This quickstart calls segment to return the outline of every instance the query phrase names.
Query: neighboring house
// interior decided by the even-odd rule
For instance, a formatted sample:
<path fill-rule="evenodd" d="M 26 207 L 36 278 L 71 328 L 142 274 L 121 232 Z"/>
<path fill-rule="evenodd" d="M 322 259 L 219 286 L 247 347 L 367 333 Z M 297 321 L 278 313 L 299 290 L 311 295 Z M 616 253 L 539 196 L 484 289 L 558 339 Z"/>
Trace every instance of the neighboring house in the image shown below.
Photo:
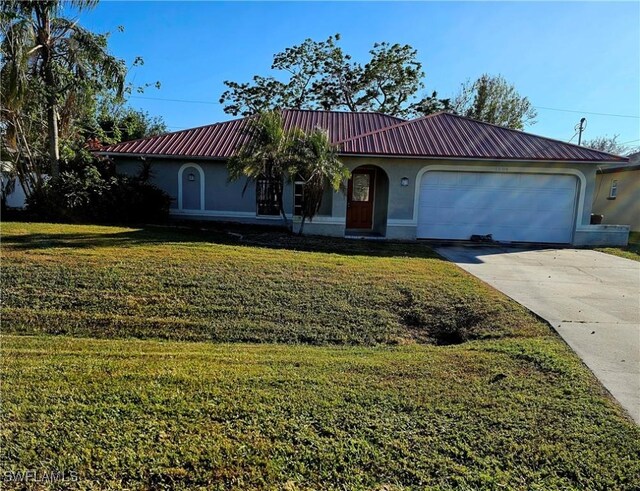
<path fill-rule="evenodd" d="M 629 156 L 629 164 L 620 164 L 598 169 L 596 177 L 596 189 L 594 194 L 593 213 L 603 216 L 603 224 L 624 224 L 629 225 L 632 231 L 640 231 L 640 152 Z"/>
<path fill-rule="evenodd" d="M 0 161 L 0 190 L 1 196 L 7 209 L 24 209 L 26 205 L 26 196 L 18 178 L 15 175 L 13 171 L 13 164 L 8 161 Z"/>
<path fill-rule="evenodd" d="M 499 241 L 569 244 L 579 245 L 627 243 L 628 226 L 590 225 L 591 206 L 595 188 L 596 170 L 599 165 L 626 162 L 626 158 L 446 113 L 440 113 L 409 121 L 377 113 L 283 110 L 283 120 L 287 128 L 297 127 L 306 131 L 319 127 L 326 129 L 332 142 L 338 145 L 342 160 L 352 173 L 347 193 L 327 191 L 318 215 L 305 228 L 306 233 L 335 236 L 375 236 L 393 239 L 440 239 L 469 240 L 471 236 L 490 234 Z M 277 209 L 270 198 L 269 183 L 260 181 L 245 190 L 245 181 L 229 182 L 225 162 L 246 139 L 247 118 L 243 118 L 110 146 L 99 153 L 113 157 L 120 172 L 136 173 L 142 160 L 151 161 L 155 184 L 174 197 L 172 215 L 179 218 L 221 220 L 251 223 L 280 223 Z M 285 211 L 290 215 L 299 210 L 300 183 L 289 183 L 285 195 Z"/>

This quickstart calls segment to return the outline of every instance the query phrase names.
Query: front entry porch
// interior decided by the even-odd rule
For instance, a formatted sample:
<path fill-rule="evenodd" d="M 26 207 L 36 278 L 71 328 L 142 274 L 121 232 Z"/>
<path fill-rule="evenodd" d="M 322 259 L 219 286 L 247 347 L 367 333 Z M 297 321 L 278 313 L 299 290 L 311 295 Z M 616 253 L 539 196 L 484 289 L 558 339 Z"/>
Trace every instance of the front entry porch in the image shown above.
<path fill-rule="evenodd" d="M 363 238 L 385 238 L 386 234 L 389 187 L 389 180 L 385 171 L 377 166 L 362 166 L 353 170 L 351 178 L 349 179 L 347 191 L 345 236 Z"/>

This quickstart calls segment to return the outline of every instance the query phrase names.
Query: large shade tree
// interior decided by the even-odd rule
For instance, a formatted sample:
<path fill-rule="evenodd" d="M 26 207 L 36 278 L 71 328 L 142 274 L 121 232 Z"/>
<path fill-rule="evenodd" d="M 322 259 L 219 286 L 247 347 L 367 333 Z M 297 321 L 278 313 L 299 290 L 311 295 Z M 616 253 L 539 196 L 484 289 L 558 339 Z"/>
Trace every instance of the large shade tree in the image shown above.
<path fill-rule="evenodd" d="M 306 40 L 275 55 L 271 68 L 277 73 L 277 77 L 256 75 L 251 82 L 224 81 L 227 89 L 221 96 L 220 101 L 227 113 L 234 115 L 249 115 L 278 108 L 316 109 L 358 111 L 375 111 L 397 116 L 410 116 L 448 108 L 449 100 L 438 98 L 436 92 L 421 98 L 425 74 L 417 56 L 417 51 L 409 45 L 393 44 L 385 42 L 374 44 L 365 63 L 357 62 L 339 46 L 340 34 L 323 41 Z"/>
<path fill-rule="evenodd" d="M 28 161 L 37 151 L 35 140 L 25 127 L 31 123 L 25 120 L 25 114 L 36 117 L 41 110 L 46 124 L 46 150 L 50 172 L 53 177 L 59 175 L 60 143 L 60 130 L 75 113 L 74 106 L 84 103 L 87 97 L 94 97 L 97 92 L 110 89 L 121 95 L 124 86 L 126 67 L 124 62 L 109 54 L 107 47 L 107 35 L 93 33 L 80 26 L 76 20 L 65 17 L 65 8 L 80 11 L 94 7 L 98 2 L 94 0 L 73 0 L 66 2 L 58 0 L 4 0 L 0 9 L 2 36 L 2 64 L 0 75 L 3 88 L 2 95 L 2 120 L 7 150 Z M 34 161 L 31 166 L 37 167 Z"/>
<path fill-rule="evenodd" d="M 502 76 L 493 76 L 484 74 L 474 81 L 470 80 L 462 84 L 459 92 L 452 102 L 452 109 L 455 113 L 478 120 L 514 129 L 521 130 L 527 125 L 534 124 L 537 113 L 528 98 L 519 94 L 514 85 L 510 83 Z"/>
<path fill-rule="evenodd" d="M 167 132 L 167 127 L 162 117 L 154 116 L 145 111 L 135 109 L 126 104 L 126 99 L 118 97 L 112 93 L 101 95 L 95 102 L 95 110 L 88 114 L 87 120 L 81 122 L 86 137 L 96 140 L 103 144 L 109 144 L 161 135 Z M 125 90 L 131 90 L 130 86 Z"/>
<path fill-rule="evenodd" d="M 535 123 L 536 112 L 528 98 L 519 94 L 515 87 L 501 76 L 483 75 L 477 79 L 464 82 L 454 99 L 441 98 L 436 91 L 425 92 L 425 73 L 413 46 L 384 42 L 374 44 L 365 63 L 358 62 L 339 45 L 340 37 L 337 33 L 322 42 L 309 39 L 274 55 L 271 68 L 275 75 L 257 75 L 249 82 L 224 81 L 227 88 L 219 99 L 226 113 L 246 116 L 279 108 L 290 108 L 318 110 L 373 111 L 400 117 L 418 117 L 441 111 L 449 111 L 479 120 L 516 129 Z"/>

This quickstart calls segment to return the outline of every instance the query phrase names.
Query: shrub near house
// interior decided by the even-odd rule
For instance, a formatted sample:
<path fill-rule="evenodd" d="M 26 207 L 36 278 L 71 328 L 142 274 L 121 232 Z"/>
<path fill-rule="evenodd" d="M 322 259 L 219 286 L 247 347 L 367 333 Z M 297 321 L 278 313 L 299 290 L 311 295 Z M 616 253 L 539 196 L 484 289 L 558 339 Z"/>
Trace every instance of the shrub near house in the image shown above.
<path fill-rule="evenodd" d="M 47 180 L 43 186 L 35 190 L 27 199 L 27 210 L 32 216 L 44 221 L 111 223 L 161 223 L 167 220 L 171 199 L 164 191 L 149 183 L 148 169 L 143 168 L 138 176 L 112 175 L 100 172 L 96 166 L 89 164 L 79 169 L 62 172 L 58 177 Z"/>

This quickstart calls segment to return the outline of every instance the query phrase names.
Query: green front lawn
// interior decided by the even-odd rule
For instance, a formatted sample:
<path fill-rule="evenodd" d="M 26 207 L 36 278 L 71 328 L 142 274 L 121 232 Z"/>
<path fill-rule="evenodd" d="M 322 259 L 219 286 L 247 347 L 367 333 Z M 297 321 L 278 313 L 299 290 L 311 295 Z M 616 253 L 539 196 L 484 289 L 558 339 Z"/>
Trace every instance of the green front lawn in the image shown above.
<path fill-rule="evenodd" d="M 640 232 L 630 232 L 628 244 L 626 247 L 619 247 L 601 248 L 595 249 L 603 252 L 615 255 L 636 261 L 640 261 Z"/>
<path fill-rule="evenodd" d="M 374 345 L 419 342 L 454 342 L 459 336 L 472 338 L 539 335 L 549 331 L 521 307 L 440 258 L 423 244 L 374 244 L 343 240 L 290 238 L 283 234 L 242 232 L 242 240 L 236 235 L 156 229 L 142 230 L 107 227 L 11 223 L 2 226 L 3 272 L 1 282 L 3 297 L 2 312 L 5 332 L 28 334 L 63 334 L 98 337 L 131 337 L 199 341 L 223 341 Z"/>
<path fill-rule="evenodd" d="M 36 489 L 386 489 L 638 489 L 640 485 L 640 432 L 559 337 L 521 307 L 418 244 L 376 244 L 323 239 L 305 239 L 239 230 L 242 236 L 217 233 L 15 223 L 2 225 L 2 296 L 0 458 L 4 489 L 30 488 L 8 478 L 26 470 L 78 477 L 78 482 L 40 482 Z"/>
<path fill-rule="evenodd" d="M 624 418 L 574 355 L 552 336 L 529 339 L 475 342 L 451 347 L 413 346 L 379 348 L 190 343 L 7 336 L 2 339 L 3 389 L 2 422 L 3 458 L 13 470 L 33 466 L 77 473 L 81 485 L 90 489 L 418 489 L 431 486 L 444 489 L 637 489 L 640 484 L 640 430 Z"/>

